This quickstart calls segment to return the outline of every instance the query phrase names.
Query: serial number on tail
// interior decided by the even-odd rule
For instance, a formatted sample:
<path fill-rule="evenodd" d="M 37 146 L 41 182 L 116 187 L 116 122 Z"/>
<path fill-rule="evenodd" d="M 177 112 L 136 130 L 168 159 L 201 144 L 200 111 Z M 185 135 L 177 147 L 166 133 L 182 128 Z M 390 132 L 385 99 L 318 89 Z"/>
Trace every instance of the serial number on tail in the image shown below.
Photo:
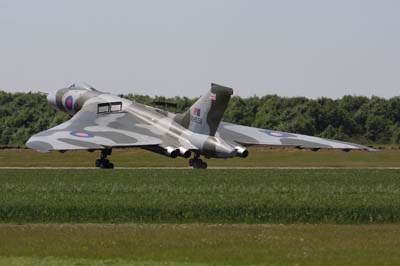
<path fill-rule="evenodd" d="M 191 121 L 195 123 L 202 124 L 203 119 L 199 117 L 193 116 L 191 116 Z"/>

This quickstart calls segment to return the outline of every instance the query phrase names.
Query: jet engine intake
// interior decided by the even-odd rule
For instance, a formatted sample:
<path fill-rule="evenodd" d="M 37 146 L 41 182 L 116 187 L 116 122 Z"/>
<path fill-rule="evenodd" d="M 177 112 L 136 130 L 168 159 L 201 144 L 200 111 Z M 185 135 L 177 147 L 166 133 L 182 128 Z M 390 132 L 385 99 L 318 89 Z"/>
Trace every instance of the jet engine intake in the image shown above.
<path fill-rule="evenodd" d="M 241 146 L 236 146 L 235 149 L 237 153 L 238 158 L 239 157 L 246 158 L 249 154 L 248 150 L 245 148 Z"/>
<path fill-rule="evenodd" d="M 191 157 L 191 152 L 190 150 L 183 147 L 179 147 L 179 155 L 185 158 L 187 158 Z"/>

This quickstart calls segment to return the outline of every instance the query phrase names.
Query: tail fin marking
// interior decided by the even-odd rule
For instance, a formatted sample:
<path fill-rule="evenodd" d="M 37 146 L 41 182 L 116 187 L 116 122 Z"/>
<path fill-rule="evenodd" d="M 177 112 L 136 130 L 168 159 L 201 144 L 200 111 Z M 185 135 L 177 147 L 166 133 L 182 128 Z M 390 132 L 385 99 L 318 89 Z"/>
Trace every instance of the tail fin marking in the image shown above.
<path fill-rule="evenodd" d="M 181 115 L 177 115 L 175 121 L 179 123 L 186 128 L 196 133 L 207 135 L 214 136 L 221 121 L 223 115 L 228 105 L 228 103 L 233 93 L 233 89 L 216 84 L 212 83 L 211 88 L 206 94 L 202 96 L 192 105 L 188 111 Z"/>

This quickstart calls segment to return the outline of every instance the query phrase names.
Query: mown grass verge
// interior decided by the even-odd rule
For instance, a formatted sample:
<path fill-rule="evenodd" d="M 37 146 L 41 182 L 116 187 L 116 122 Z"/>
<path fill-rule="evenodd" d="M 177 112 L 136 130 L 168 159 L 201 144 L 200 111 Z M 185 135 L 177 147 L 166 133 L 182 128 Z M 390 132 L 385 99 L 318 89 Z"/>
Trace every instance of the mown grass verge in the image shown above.
<path fill-rule="evenodd" d="M 185 265 L 197 266 L 206 265 L 305 265 L 309 266 L 318 265 L 332 266 L 341 265 L 397 265 L 400 260 L 400 224 L 360 225 L 251 225 L 239 224 L 235 225 L 175 224 L 122 224 L 114 225 L 92 224 L 29 224 L 27 225 L 0 225 L 0 265 L 149 265 L 159 266 L 164 265 L 178 266 Z"/>
<path fill-rule="evenodd" d="M 62 223 L 66 222 L 77 223 L 199 223 L 337 223 L 341 224 L 362 223 L 400 223 L 400 173 L 395 170 L 363 170 L 350 169 L 346 170 L 208 170 L 204 171 L 180 170 L 0 170 L 0 223 Z"/>
<path fill-rule="evenodd" d="M 400 167 L 400 150 L 383 150 L 376 152 L 355 151 L 347 152 L 335 150 L 323 150 L 316 152 L 306 150 L 288 149 L 271 149 L 267 148 L 249 147 L 250 155 L 246 158 L 218 159 L 206 159 L 209 166 L 240 166 L 247 167 L 262 166 L 273 167 L 298 166 L 302 167 L 315 166 L 364 167 Z M 8 167 L 19 166 L 23 167 L 30 166 L 38 167 L 42 166 L 57 167 L 95 167 L 94 161 L 99 157 L 100 152 L 77 151 L 64 153 L 54 152 L 42 154 L 33 150 L 22 149 L 20 150 L 0 150 L 0 167 Z M 167 167 L 169 166 L 188 167 L 188 159 L 180 157 L 174 159 L 147 151 L 140 149 L 115 149 L 109 159 L 118 167 Z"/>

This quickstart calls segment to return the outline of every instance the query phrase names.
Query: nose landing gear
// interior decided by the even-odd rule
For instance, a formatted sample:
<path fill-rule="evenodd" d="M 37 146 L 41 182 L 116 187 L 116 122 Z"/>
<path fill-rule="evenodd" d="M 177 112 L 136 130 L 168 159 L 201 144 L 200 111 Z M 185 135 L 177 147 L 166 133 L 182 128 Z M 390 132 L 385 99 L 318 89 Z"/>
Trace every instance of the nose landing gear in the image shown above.
<path fill-rule="evenodd" d="M 207 163 L 202 161 L 200 158 L 200 155 L 196 154 L 195 155 L 193 159 L 189 159 L 189 166 L 193 167 L 195 169 L 206 169 L 207 167 Z"/>
<path fill-rule="evenodd" d="M 101 154 L 100 159 L 97 159 L 95 163 L 96 167 L 98 167 L 102 169 L 110 169 L 114 168 L 114 164 L 110 162 L 107 158 L 108 155 L 111 155 L 112 151 L 112 149 L 103 149 L 105 150 L 101 150 Z"/>

